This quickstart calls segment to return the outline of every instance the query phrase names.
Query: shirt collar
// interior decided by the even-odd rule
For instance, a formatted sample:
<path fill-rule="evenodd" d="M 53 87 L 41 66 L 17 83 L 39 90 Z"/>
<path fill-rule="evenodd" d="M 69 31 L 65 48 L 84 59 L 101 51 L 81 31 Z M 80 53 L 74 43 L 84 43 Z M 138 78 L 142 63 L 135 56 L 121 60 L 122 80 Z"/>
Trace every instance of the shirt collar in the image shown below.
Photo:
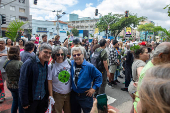
<path fill-rule="evenodd" d="M 39 59 L 37 55 L 36 57 L 36 61 L 37 63 L 41 61 Z"/>

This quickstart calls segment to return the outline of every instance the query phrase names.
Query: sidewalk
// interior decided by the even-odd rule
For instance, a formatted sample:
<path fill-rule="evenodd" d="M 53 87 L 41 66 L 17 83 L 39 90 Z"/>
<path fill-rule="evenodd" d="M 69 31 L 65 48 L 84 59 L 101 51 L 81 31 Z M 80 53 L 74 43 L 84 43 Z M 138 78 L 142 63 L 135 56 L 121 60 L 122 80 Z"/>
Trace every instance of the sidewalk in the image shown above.
<path fill-rule="evenodd" d="M 2 103 L 0 103 L 0 113 L 11 113 L 11 108 L 13 99 L 12 98 L 11 92 L 7 89 L 6 85 L 6 81 L 5 83 L 4 86 L 5 84 L 4 90 L 5 88 L 5 101 Z M 108 108 L 109 109 L 113 109 L 117 112 L 115 113 L 119 113 L 119 110 L 109 105 Z"/>
<path fill-rule="evenodd" d="M 6 81 L 4 85 L 6 86 L 4 87 L 5 93 L 5 99 L 3 103 L 0 103 L 0 113 L 11 113 L 12 99 L 13 101 L 11 93 L 7 88 L 6 85 Z"/>

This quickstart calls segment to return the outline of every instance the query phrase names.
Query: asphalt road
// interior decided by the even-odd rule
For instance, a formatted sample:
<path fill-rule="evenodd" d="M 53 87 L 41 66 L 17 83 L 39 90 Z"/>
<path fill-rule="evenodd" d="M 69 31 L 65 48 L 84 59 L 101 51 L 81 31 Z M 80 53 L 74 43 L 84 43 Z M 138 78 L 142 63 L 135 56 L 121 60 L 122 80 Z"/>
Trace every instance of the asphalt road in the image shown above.
<path fill-rule="evenodd" d="M 128 92 L 124 91 L 121 90 L 121 88 L 125 87 L 125 84 L 122 83 L 125 81 L 125 77 L 126 76 L 122 75 L 123 76 L 123 80 L 122 78 L 118 78 L 118 79 L 120 82 L 121 83 L 116 83 L 118 84 L 113 87 L 115 88 L 110 88 L 107 84 L 106 89 L 106 94 L 110 97 L 112 97 L 108 99 L 113 100 L 110 105 L 118 109 L 119 111 L 119 113 L 130 113 L 130 111 L 132 107 L 132 99 L 129 94 Z M 114 100 L 115 99 L 117 100 Z"/>

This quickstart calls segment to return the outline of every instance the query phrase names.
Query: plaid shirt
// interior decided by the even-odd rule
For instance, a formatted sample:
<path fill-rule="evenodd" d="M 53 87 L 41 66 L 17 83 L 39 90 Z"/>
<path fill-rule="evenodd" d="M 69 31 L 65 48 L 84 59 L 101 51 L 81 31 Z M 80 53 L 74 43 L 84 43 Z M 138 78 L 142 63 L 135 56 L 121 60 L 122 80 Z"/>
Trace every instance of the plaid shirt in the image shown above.
<path fill-rule="evenodd" d="M 43 66 L 40 62 L 39 58 L 36 56 L 36 60 L 38 64 L 39 72 L 39 74 L 36 88 L 34 96 L 34 100 L 42 100 L 44 97 L 46 93 L 45 88 L 45 83 L 47 72 L 46 65 Z"/>
<path fill-rule="evenodd" d="M 111 46 L 110 50 L 109 54 L 110 52 L 109 57 L 109 63 L 110 65 L 114 65 L 118 64 L 117 60 L 118 62 L 117 55 L 117 51 L 113 46 L 112 48 Z"/>

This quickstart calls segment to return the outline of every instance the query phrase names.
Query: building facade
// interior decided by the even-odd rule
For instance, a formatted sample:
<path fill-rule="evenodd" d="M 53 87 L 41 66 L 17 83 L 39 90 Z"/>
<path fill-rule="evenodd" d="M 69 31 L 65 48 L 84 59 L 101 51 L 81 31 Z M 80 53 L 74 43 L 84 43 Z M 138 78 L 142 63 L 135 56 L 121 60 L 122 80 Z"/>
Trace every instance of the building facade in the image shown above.
<path fill-rule="evenodd" d="M 41 39 L 43 34 L 46 34 L 47 36 L 47 38 L 48 40 L 53 38 L 57 35 L 61 36 L 60 37 L 60 41 L 63 42 L 66 37 L 67 39 L 67 32 L 71 32 L 70 31 L 72 27 L 67 25 L 67 23 L 59 20 L 59 23 L 56 22 L 58 21 L 50 21 L 34 20 L 33 18 L 32 23 L 32 31 L 33 37 L 36 33 L 40 38 L 41 41 Z M 59 24 L 59 34 L 57 34 L 57 24 Z"/>
<path fill-rule="evenodd" d="M 5 32 L 9 23 L 11 23 L 9 22 L 17 19 L 23 21 L 32 21 L 32 16 L 30 14 L 29 4 L 29 0 L 17 0 L 13 2 L 10 2 L 13 0 L 1 0 L 0 14 L 6 16 L 6 24 L 3 24 L 1 27 L 2 32 L 2 36 L 6 37 L 5 36 Z"/>

